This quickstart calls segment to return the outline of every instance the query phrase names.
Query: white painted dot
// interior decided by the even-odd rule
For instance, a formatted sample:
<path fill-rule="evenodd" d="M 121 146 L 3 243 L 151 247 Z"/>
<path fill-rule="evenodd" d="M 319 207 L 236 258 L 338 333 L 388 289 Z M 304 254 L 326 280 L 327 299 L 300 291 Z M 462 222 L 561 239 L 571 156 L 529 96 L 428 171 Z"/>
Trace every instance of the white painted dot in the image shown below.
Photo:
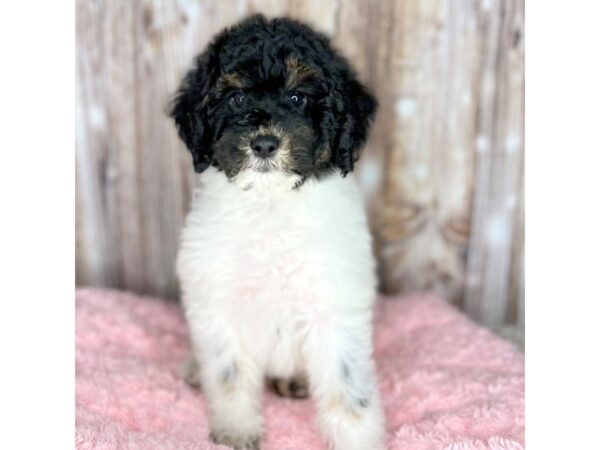
<path fill-rule="evenodd" d="M 492 7 L 493 3 L 493 0 L 482 0 L 481 4 L 482 10 L 486 11 L 490 11 Z"/>
<path fill-rule="evenodd" d="M 521 139 L 518 133 L 511 133 L 506 139 L 505 144 L 505 148 L 507 152 L 512 153 L 516 152 L 519 150 L 521 143 Z"/>
<path fill-rule="evenodd" d="M 396 104 L 396 109 L 397 113 L 401 118 L 405 118 L 410 117 L 414 115 L 416 110 L 416 102 L 414 98 L 404 97 L 399 100 Z"/>
<path fill-rule="evenodd" d="M 204 8 L 202 2 L 190 1 L 182 1 L 184 2 L 179 2 L 179 6 L 185 13 L 189 18 L 190 22 L 194 23 L 194 20 L 201 17 L 205 14 Z"/>
<path fill-rule="evenodd" d="M 361 163 L 360 170 L 358 174 L 358 181 L 360 185 L 365 193 L 369 194 L 373 193 L 380 184 L 381 180 L 381 171 L 379 165 L 371 158 L 365 158 Z"/>
<path fill-rule="evenodd" d="M 91 128 L 100 129 L 105 127 L 105 114 L 103 108 L 96 104 L 91 104 L 88 110 L 88 117 Z"/>
<path fill-rule="evenodd" d="M 470 91 L 464 91 L 462 95 L 462 102 L 464 106 L 470 105 L 470 104 L 472 100 L 472 95 Z"/>
<path fill-rule="evenodd" d="M 488 151 L 490 145 L 489 140 L 486 136 L 482 135 L 478 135 L 480 136 L 477 136 L 475 145 L 477 152 L 481 152 L 482 153 Z"/>
<path fill-rule="evenodd" d="M 487 228 L 487 235 L 486 235 L 488 244 L 493 247 L 500 247 L 504 245 L 508 242 L 509 234 L 508 223 L 506 214 L 498 213 L 491 217 L 491 218 Z"/>
<path fill-rule="evenodd" d="M 426 179 L 429 173 L 429 169 L 427 165 L 425 164 L 421 164 L 417 166 L 416 166 L 413 171 L 415 175 L 419 180 L 423 180 Z"/>

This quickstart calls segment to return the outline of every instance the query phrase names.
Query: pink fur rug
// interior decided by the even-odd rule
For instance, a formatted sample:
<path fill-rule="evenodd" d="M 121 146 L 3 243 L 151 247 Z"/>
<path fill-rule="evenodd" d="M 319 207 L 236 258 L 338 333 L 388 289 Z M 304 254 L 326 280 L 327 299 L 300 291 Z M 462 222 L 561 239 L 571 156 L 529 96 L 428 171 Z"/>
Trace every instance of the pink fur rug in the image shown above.
<path fill-rule="evenodd" d="M 522 449 L 524 442 L 524 357 L 513 346 L 473 323 L 452 307 L 432 295 L 416 294 L 405 298 L 380 300 L 376 309 L 375 353 L 388 430 L 389 449 L 418 450 Z M 178 376 L 178 369 L 188 350 L 186 327 L 179 306 L 120 292 L 85 289 L 76 293 L 76 444 L 78 449 L 227 449 L 210 443 L 202 393 L 188 387 Z M 289 450 L 326 449 L 314 424 L 314 411 L 310 401 L 282 399 L 266 392 L 264 399 L 267 433 L 264 450 Z"/>

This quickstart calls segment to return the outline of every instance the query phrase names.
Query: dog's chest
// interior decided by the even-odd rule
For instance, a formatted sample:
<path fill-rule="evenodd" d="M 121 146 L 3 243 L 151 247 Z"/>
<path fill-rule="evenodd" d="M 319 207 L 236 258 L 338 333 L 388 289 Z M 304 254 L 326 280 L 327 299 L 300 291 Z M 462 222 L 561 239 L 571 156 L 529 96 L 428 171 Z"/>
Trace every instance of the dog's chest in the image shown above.
<path fill-rule="evenodd" d="M 331 299 L 343 298 L 344 305 L 351 304 L 354 298 L 369 298 L 360 290 L 371 285 L 371 259 L 367 229 L 357 193 L 348 179 L 337 178 L 306 184 L 298 191 L 260 194 L 245 192 L 208 172 L 206 187 L 198 191 L 182 236 L 177 269 L 184 288 L 184 303 L 202 327 L 211 326 L 218 320 L 233 329 L 243 344 L 263 362 L 268 373 L 285 376 L 298 365 L 299 348 L 308 329 L 324 317 L 331 316 L 340 305 Z M 344 288 L 344 295 L 336 295 Z"/>
<path fill-rule="evenodd" d="M 303 193 L 291 192 L 279 195 L 259 195 L 241 192 L 237 187 L 224 183 L 213 196 L 212 190 L 200 191 L 186 224 L 181 243 L 178 268 L 180 277 L 198 279 L 207 288 L 215 288 L 220 307 L 229 308 L 231 313 L 247 314 L 247 308 L 252 308 L 252 317 L 270 310 L 275 314 L 286 308 L 297 308 L 310 300 L 310 281 L 319 274 L 317 260 L 322 248 L 320 240 L 324 235 L 323 228 L 327 228 L 318 212 L 321 207 L 319 200 L 307 199 Z"/>
<path fill-rule="evenodd" d="M 256 360 L 261 361 L 269 375 L 283 377 L 290 376 L 298 371 L 302 364 L 300 349 L 303 335 L 318 300 L 311 288 L 317 275 L 316 270 L 315 227 L 311 222 L 310 213 L 302 202 L 262 202 L 236 210 L 236 220 L 221 225 L 221 229 L 229 229 L 226 245 L 229 249 L 229 258 L 226 267 L 219 270 L 228 272 L 228 285 L 232 290 L 229 297 L 219 306 L 234 326 L 251 353 L 256 353 Z"/>
<path fill-rule="evenodd" d="M 260 203 L 240 213 L 231 235 L 233 240 L 231 264 L 233 271 L 237 274 L 236 283 L 242 293 L 251 296 L 254 304 L 269 307 L 288 305 L 297 301 L 299 295 L 309 287 L 304 285 L 313 275 L 311 262 L 314 258 L 317 242 L 315 242 L 315 225 L 310 223 L 310 213 L 302 202 L 292 203 L 274 201 Z"/>

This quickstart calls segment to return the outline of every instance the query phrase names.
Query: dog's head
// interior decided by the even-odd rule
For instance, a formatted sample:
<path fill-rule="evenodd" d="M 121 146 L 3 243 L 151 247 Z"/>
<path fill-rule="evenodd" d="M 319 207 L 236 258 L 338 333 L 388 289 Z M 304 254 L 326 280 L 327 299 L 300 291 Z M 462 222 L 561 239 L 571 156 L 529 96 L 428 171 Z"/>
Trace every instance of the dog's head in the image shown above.
<path fill-rule="evenodd" d="M 197 59 L 193 68 L 185 77 L 169 112 L 177 124 L 180 136 L 192 154 L 195 171 L 199 173 L 211 165 L 223 171 L 229 179 L 245 189 L 262 186 L 268 188 L 297 188 L 307 178 L 329 172 L 336 168 L 344 175 L 353 170 L 376 109 L 376 100 L 358 80 L 346 60 L 332 49 L 328 39 L 305 25 L 287 18 L 267 19 L 260 15 L 251 17 L 220 33 Z"/>

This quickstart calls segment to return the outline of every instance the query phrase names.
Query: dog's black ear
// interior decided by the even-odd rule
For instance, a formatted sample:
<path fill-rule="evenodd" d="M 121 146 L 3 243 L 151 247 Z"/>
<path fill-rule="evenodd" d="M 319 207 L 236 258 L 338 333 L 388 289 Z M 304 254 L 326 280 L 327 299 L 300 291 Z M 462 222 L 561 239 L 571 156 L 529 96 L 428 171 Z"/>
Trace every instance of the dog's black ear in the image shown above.
<path fill-rule="evenodd" d="M 195 172 L 200 173 L 206 169 L 211 163 L 213 154 L 212 145 L 212 133 L 207 121 L 207 96 L 210 89 L 213 84 L 216 70 L 216 54 L 213 43 L 202 54 L 197 57 L 194 67 L 186 74 L 177 93 L 172 101 L 169 114 L 175 121 L 179 135 L 191 153 Z"/>
<path fill-rule="evenodd" d="M 367 88 L 358 81 L 353 73 L 349 71 L 338 80 L 337 87 L 328 94 L 335 97 L 329 102 L 334 111 L 335 131 L 331 137 L 333 163 L 340 168 L 344 176 L 353 170 L 355 162 L 359 159 L 360 153 L 367 137 L 369 129 L 377 108 L 377 101 Z"/>

